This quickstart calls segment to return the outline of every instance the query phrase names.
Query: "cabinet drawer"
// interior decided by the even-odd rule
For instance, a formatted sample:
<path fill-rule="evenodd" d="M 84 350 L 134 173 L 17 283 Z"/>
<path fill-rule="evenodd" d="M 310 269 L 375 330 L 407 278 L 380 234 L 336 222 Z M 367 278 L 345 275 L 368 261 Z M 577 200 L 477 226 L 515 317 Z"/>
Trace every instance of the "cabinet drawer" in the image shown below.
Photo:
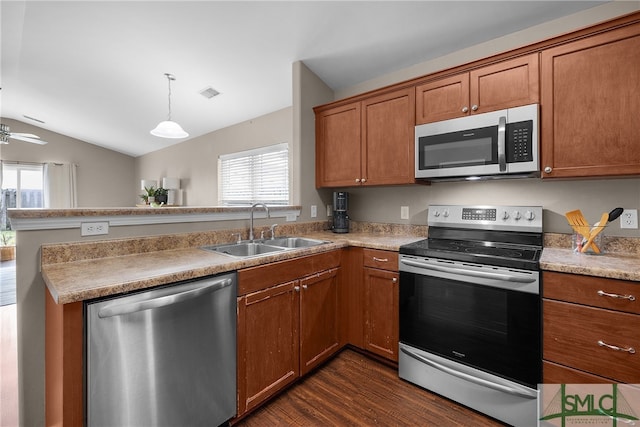
<path fill-rule="evenodd" d="M 640 314 L 640 283 L 636 282 L 571 274 L 550 272 L 543 272 L 543 297 L 552 299 L 559 300 L 632 313 Z"/>
<path fill-rule="evenodd" d="M 612 383 L 611 379 L 598 376 L 554 363 L 553 362 L 543 361 L 543 384 L 585 384 Z"/>
<path fill-rule="evenodd" d="M 382 269 L 392 271 L 398 271 L 398 252 L 373 249 L 369 249 L 365 248 L 363 251 L 364 259 L 364 266 L 367 267 Z"/>
<path fill-rule="evenodd" d="M 543 300 L 543 351 L 544 359 L 625 383 L 640 383 L 640 316 L 557 301 Z M 600 342 L 626 349 L 633 348 L 636 352 L 616 350 L 598 344 Z"/>

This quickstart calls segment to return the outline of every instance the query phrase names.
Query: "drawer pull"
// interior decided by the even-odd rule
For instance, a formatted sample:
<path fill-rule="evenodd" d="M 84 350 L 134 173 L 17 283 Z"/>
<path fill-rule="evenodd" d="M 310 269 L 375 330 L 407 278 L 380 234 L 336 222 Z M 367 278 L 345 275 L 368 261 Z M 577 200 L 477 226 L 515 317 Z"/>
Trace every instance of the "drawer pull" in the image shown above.
<path fill-rule="evenodd" d="M 596 292 L 598 293 L 597 294 L 601 296 L 605 296 L 613 298 L 622 299 L 626 299 L 630 301 L 635 301 L 635 299 L 636 299 L 634 295 L 624 295 L 609 293 L 600 290 Z"/>
<path fill-rule="evenodd" d="M 622 351 L 627 352 L 631 354 L 635 354 L 635 350 L 633 347 L 623 348 L 613 345 L 608 344 L 602 341 L 603 340 L 598 340 L 598 345 L 601 346 L 617 351 Z"/>
<path fill-rule="evenodd" d="M 390 261 L 386 258 L 382 259 L 382 258 L 373 257 L 373 260 L 379 262 L 387 262 Z"/>

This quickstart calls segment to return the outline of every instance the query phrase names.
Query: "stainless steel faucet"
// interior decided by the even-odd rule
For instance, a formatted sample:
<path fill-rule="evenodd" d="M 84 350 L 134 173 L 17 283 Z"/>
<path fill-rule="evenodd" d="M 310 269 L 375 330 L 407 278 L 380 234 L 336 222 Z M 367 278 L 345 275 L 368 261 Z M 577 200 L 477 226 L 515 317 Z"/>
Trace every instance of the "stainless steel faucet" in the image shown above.
<path fill-rule="evenodd" d="M 253 227 L 254 229 L 254 208 L 260 206 L 264 207 L 266 211 L 267 215 L 268 218 L 269 216 L 269 210 L 267 206 L 263 203 L 256 203 L 251 206 L 250 219 L 250 223 L 249 238 L 250 242 L 253 242 L 254 240 Z"/>

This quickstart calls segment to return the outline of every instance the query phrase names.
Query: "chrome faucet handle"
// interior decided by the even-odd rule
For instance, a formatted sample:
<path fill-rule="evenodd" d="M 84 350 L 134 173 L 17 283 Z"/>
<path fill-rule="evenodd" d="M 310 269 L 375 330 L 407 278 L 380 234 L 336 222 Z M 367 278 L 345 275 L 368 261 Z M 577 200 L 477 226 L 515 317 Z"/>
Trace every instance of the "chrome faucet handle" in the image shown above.
<path fill-rule="evenodd" d="M 264 232 L 266 231 L 262 230 L 261 231 L 260 239 L 263 240 L 264 238 Z"/>
<path fill-rule="evenodd" d="M 232 237 L 236 236 L 237 234 L 237 243 L 241 243 L 241 233 L 232 233 Z"/>
<path fill-rule="evenodd" d="M 278 225 L 279 224 L 272 224 L 270 228 L 271 236 L 272 241 L 274 238 L 275 240 L 275 230 Z"/>

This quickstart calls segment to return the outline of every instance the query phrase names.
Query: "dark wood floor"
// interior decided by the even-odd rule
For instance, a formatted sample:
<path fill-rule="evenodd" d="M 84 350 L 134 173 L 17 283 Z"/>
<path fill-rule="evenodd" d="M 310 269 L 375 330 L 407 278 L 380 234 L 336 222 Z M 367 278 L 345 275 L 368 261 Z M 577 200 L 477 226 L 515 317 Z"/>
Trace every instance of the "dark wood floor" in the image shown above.
<path fill-rule="evenodd" d="M 505 425 L 439 396 L 419 388 L 398 378 L 396 370 L 352 350 L 344 350 L 334 359 L 313 374 L 298 383 L 247 418 L 236 425 L 244 427 L 263 426 L 456 426 L 492 427 Z"/>

